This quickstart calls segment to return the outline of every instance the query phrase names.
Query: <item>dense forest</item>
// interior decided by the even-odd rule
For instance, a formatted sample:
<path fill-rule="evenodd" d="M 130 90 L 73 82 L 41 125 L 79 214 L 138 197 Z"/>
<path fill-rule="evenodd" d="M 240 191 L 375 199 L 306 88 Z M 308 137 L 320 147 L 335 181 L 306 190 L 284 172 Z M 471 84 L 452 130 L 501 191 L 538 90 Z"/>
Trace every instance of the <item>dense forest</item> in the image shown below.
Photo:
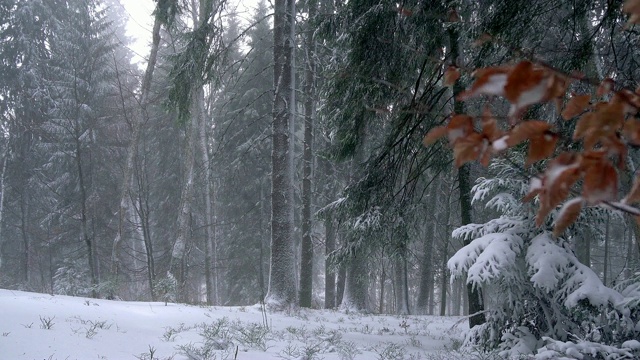
<path fill-rule="evenodd" d="M 628 16 L 637 17 L 638 1 L 602 0 L 379 1 L 280 0 L 259 2 L 248 17 L 240 17 L 230 0 L 155 0 L 149 50 L 142 65 L 135 62 L 125 28 L 128 15 L 118 0 L 3 0 L 0 9 L 0 288 L 110 299 L 167 301 L 224 306 L 262 303 L 272 311 L 302 307 L 391 314 L 468 315 L 472 328 L 468 341 L 508 356 L 532 353 L 543 347 L 550 357 L 570 343 L 581 354 L 598 357 L 640 355 L 640 215 L 636 207 L 588 198 L 568 222 L 558 200 L 539 217 L 545 194 L 523 203 L 537 178 L 560 152 L 613 148 L 603 141 L 581 142 L 582 116 L 591 103 L 598 116 L 615 117 L 605 104 L 622 95 L 633 105 L 618 114 L 631 124 L 640 107 L 633 103 L 640 76 L 640 33 Z M 450 125 L 464 113 L 471 133 L 489 111 L 500 129 L 514 128 L 514 119 L 537 119 L 541 138 L 526 137 L 490 160 L 444 141 L 424 136 L 448 128 L 449 141 L 463 125 Z M 551 99 L 503 100 L 490 75 L 497 74 L 502 81 L 527 66 L 562 80 L 575 79 Z M 613 196 L 620 198 L 634 189 L 635 171 L 640 164 L 639 141 L 616 127 L 612 134 L 624 150 L 624 163 L 610 170 L 615 174 Z M 566 186 L 567 194 L 609 179 L 576 179 Z M 551 136 L 554 142 L 541 156 L 532 156 L 532 151 Z"/>

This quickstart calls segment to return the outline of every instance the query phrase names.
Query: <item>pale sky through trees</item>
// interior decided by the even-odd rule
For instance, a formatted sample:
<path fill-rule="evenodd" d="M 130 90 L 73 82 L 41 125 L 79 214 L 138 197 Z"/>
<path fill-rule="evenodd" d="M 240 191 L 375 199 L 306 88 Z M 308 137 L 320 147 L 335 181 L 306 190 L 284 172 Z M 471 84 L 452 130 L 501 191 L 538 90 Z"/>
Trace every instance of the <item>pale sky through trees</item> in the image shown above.
<path fill-rule="evenodd" d="M 151 40 L 151 31 L 153 20 L 151 15 L 155 7 L 155 2 L 152 0 L 121 0 L 121 3 L 125 9 L 129 17 L 127 24 L 127 35 L 133 38 L 133 42 L 129 47 L 134 51 L 135 55 L 134 61 L 139 62 L 148 55 L 148 51 Z M 250 19 L 253 9 L 257 7 L 258 0 L 230 0 L 226 11 L 237 14 L 241 21 Z"/>

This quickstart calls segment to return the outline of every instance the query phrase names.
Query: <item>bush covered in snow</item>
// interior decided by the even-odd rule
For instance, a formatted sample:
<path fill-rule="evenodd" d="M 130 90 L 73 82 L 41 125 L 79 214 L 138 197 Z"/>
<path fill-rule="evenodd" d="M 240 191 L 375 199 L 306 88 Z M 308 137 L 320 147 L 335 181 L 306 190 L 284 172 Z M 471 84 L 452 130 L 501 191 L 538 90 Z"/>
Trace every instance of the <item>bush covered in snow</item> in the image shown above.
<path fill-rule="evenodd" d="M 580 262 L 574 253 L 571 234 L 564 238 L 555 238 L 549 231 L 535 227 L 532 207 L 517 200 L 526 192 L 527 186 L 509 165 L 498 162 L 491 168 L 498 173 L 495 179 L 479 179 L 474 189 L 474 201 L 486 201 L 487 206 L 503 214 L 485 224 L 471 224 L 454 230 L 453 236 L 473 241 L 460 250 L 449 260 L 448 265 L 454 276 L 467 276 L 467 281 L 482 290 L 484 294 L 487 323 L 471 329 L 467 342 L 481 345 L 486 349 L 497 349 L 505 358 L 531 354 L 540 359 L 566 357 L 582 359 L 584 355 L 606 359 L 637 358 L 640 353 L 640 305 L 640 276 L 629 279 L 614 289 L 605 286 L 594 271 Z"/>

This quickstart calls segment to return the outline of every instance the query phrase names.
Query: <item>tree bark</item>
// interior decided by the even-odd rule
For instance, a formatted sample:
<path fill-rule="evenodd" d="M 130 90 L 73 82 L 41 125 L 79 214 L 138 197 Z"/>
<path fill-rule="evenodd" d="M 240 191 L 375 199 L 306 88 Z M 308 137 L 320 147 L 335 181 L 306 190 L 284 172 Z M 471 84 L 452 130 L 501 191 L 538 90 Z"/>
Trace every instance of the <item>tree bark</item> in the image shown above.
<path fill-rule="evenodd" d="M 471 182 L 470 177 L 469 164 L 466 164 L 458 169 L 459 200 L 461 215 L 461 225 L 466 225 L 471 223 L 471 213 L 472 209 L 471 202 Z M 467 283 L 467 288 L 469 303 L 469 311 L 472 315 L 469 319 L 469 324 L 470 328 L 474 326 L 483 324 L 486 320 L 483 311 L 482 295 L 479 288 Z M 460 54 L 459 49 L 459 35 L 457 31 L 454 27 L 450 27 L 448 31 L 451 54 L 451 59 L 454 66 L 457 65 L 458 59 Z M 463 89 L 460 82 L 456 82 L 453 87 L 453 102 L 454 113 L 460 114 L 464 113 L 463 104 L 455 99 Z M 471 240 L 467 239 L 464 243 L 465 246 L 469 244 Z"/>
<path fill-rule="evenodd" d="M 315 42 L 313 34 L 313 28 L 307 27 L 305 54 L 306 65 L 305 70 L 305 85 L 304 89 L 305 99 L 304 133 L 303 156 L 302 206 L 302 233 L 301 256 L 300 285 L 300 292 L 299 301 L 301 307 L 311 307 L 312 299 L 313 277 L 313 244 L 311 235 L 312 229 L 312 219 L 311 214 L 312 198 L 311 194 L 312 188 L 313 151 L 313 128 L 315 108 Z M 308 24 L 315 19 L 317 4 L 315 0 L 307 0 Z"/>
<path fill-rule="evenodd" d="M 327 213 L 327 217 L 324 221 L 325 227 L 325 309 L 332 309 L 336 307 L 336 276 L 335 272 L 332 268 L 332 265 L 329 259 L 329 255 L 335 250 L 335 236 L 332 216 Z"/>
<path fill-rule="evenodd" d="M 292 91 L 292 68 L 293 40 L 291 30 L 294 25 L 293 11 L 293 0 L 276 0 L 274 10 L 274 83 L 275 87 L 273 113 L 272 136 L 272 186 L 271 199 L 272 205 L 271 230 L 271 252 L 269 286 L 265 301 L 269 307 L 279 309 L 287 308 L 296 304 L 296 287 L 294 274 L 295 270 L 293 246 L 293 206 L 292 167 L 290 143 L 291 139 L 290 118 Z"/>
<path fill-rule="evenodd" d="M 120 265 L 120 247 L 124 234 L 124 229 L 126 206 L 126 202 L 129 195 L 132 178 L 135 162 L 135 155 L 137 151 L 140 135 L 140 131 L 142 122 L 148 120 L 147 108 L 153 75 L 156 63 L 160 40 L 160 31 L 161 23 L 157 17 L 155 17 L 152 33 L 152 44 L 141 88 L 139 105 L 140 113 L 132 119 L 132 129 L 131 139 L 127 149 L 127 157 L 123 175 L 118 214 L 118 231 L 112 245 L 112 271 L 117 280 L 119 275 Z"/>

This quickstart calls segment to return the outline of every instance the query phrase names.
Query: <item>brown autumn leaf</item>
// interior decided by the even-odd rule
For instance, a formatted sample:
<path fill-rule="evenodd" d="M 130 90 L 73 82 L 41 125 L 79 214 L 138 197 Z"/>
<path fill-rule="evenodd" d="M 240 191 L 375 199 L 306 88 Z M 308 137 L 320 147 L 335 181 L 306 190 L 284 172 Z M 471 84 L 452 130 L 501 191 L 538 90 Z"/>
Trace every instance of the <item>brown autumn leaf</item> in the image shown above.
<path fill-rule="evenodd" d="M 630 191 L 625 197 L 625 198 L 621 201 L 626 204 L 631 204 L 636 203 L 640 201 L 640 175 L 639 175 L 634 178 L 634 182 Z"/>
<path fill-rule="evenodd" d="M 625 144 L 617 134 L 611 134 L 611 135 L 601 140 L 602 148 L 606 150 L 609 156 L 617 156 L 616 162 L 619 169 L 624 170 L 626 165 L 626 161 L 628 150 L 627 144 Z"/>
<path fill-rule="evenodd" d="M 553 233 L 556 237 L 561 235 L 570 225 L 574 223 L 580 214 L 584 201 L 581 197 L 577 197 L 568 201 L 563 205 L 559 211 L 554 223 Z"/>
<path fill-rule="evenodd" d="M 461 77 L 459 69 L 456 66 L 450 65 L 447 69 L 444 74 L 444 86 L 451 86 Z"/>
<path fill-rule="evenodd" d="M 483 111 L 482 122 L 482 133 L 491 143 L 504 135 L 504 132 L 499 128 L 498 123 L 496 119 L 492 114 L 489 108 L 485 107 Z"/>
<path fill-rule="evenodd" d="M 450 8 L 447 14 L 448 23 L 449 22 L 459 22 L 460 20 L 458 13 L 455 8 Z"/>
<path fill-rule="evenodd" d="M 532 164 L 536 162 L 547 158 L 551 156 L 555 150 L 556 145 L 559 138 L 558 135 L 549 131 L 547 131 L 542 134 L 531 138 L 527 157 L 525 165 L 527 166 Z"/>
<path fill-rule="evenodd" d="M 598 87 L 596 93 L 597 97 L 601 97 L 611 92 L 614 88 L 615 84 L 614 80 L 610 78 L 607 78 L 603 80 L 602 81 Z"/>
<path fill-rule="evenodd" d="M 595 111 L 584 114 L 577 122 L 573 137 L 573 141 L 583 140 L 585 149 L 591 149 L 596 145 L 600 143 L 605 139 L 614 135 L 622 128 L 624 120 L 623 105 L 618 102 L 615 103 L 601 102 L 595 105 Z"/>
<path fill-rule="evenodd" d="M 423 140 L 424 147 L 425 146 L 429 146 L 436 142 L 440 138 L 445 136 L 448 132 L 448 128 L 445 126 L 437 126 L 439 127 L 432 128 L 425 136 Z"/>
<path fill-rule="evenodd" d="M 510 68 L 508 67 L 491 67 L 487 68 L 482 68 L 477 70 L 472 74 L 476 79 L 471 88 L 458 94 L 458 99 L 463 101 L 476 96 L 485 95 L 491 95 L 500 96 L 504 95 L 504 90 Z"/>
<path fill-rule="evenodd" d="M 544 190 L 543 184 L 543 179 L 542 179 L 538 177 L 533 177 L 530 179 L 530 183 L 528 193 L 523 197 L 522 202 L 528 202 L 534 199 L 537 195 L 541 194 Z"/>
<path fill-rule="evenodd" d="M 566 105 L 561 115 L 563 119 L 568 120 L 580 114 L 585 111 L 585 110 L 589 104 L 591 97 L 588 93 L 585 95 L 573 95 Z"/>
<path fill-rule="evenodd" d="M 413 15 L 413 11 L 410 10 L 404 7 L 402 7 L 398 10 L 400 14 L 404 16 L 409 17 Z"/>
<path fill-rule="evenodd" d="M 574 130 L 573 139 L 575 141 L 582 139 L 587 134 L 589 130 L 595 126 L 596 122 L 596 116 L 592 111 L 587 113 L 583 114 L 577 122 Z"/>
<path fill-rule="evenodd" d="M 475 133 L 472 117 L 464 114 L 458 114 L 453 116 L 447 126 L 449 143 L 453 145 L 458 139 L 463 138 L 471 134 Z"/>
<path fill-rule="evenodd" d="M 630 14 L 629 21 L 628 19 L 628 24 L 640 24 L 640 0 L 626 0 L 623 6 L 623 12 Z"/>
<path fill-rule="evenodd" d="M 618 175 L 614 166 L 604 157 L 603 160 L 595 163 L 585 169 L 585 175 L 582 190 L 582 197 L 586 200 L 588 204 L 593 205 L 598 204 L 604 201 L 612 201 L 616 199 L 618 186 Z"/>
<path fill-rule="evenodd" d="M 484 33 L 478 37 L 472 44 L 472 46 L 476 47 L 481 46 L 488 42 L 492 40 L 493 38 L 490 34 L 486 33 Z"/>
<path fill-rule="evenodd" d="M 566 152 L 561 154 L 551 161 L 545 171 L 542 183 L 542 190 L 539 194 L 540 202 L 540 207 L 536 216 L 536 221 L 537 227 L 541 225 L 548 214 L 558 205 L 567 198 L 572 187 L 580 177 L 581 173 L 579 164 L 581 158 L 578 154 Z"/>
<path fill-rule="evenodd" d="M 576 162 L 565 165 L 552 166 L 550 170 L 548 167 L 545 178 L 546 200 L 547 200 L 552 209 L 566 199 L 570 192 L 573 185 L 579 180 L 582 173 L 578 164 Z"/>
<path fill-rule="evenodd" d="M 620 103 L 622 107 L 622 110 L 625 115 L 629 114 L 633 115 L 637 114 L 640 107 L 640 95 L 630 90 L 626 89 L 622 89 L 614 94 L 614 95 L 610 101 L 610 103 Z"/>
<path fill-rule="evenodd" d="M 543 69 L 535 68 L 533 64 L 529 61 L 520 61 L 509 73 L 507 81 L 504 90 L 505 97 L 512 105 L 508 115 L 511 117 L 518 117 L 525 108 L 533 104 L 544 101 L 550 98 L 549 89 L 549 73 Z"/>
<path fill-rule="evenodd" d="M 550 124 L 544 121 L 536 120 L 529 120 L 521 123 L 517 125 L 512 129 L 508 132 L 508 136 L 507 143 L 508 147 L 512 147 L 517 145 L 527 140 L 541 135 L 550 130 L 551 126 Z"/>
<path fill-rule="evenodd" d="M 454 157 L 455 161 L 455 166 L 459 167 L 463 165 L 468 162 L 478 159 L 480 155 L 483 150 L 483 139 L 482 135 L 478 133 L 475 133 L 458 139 L 453 146 Z"/>

